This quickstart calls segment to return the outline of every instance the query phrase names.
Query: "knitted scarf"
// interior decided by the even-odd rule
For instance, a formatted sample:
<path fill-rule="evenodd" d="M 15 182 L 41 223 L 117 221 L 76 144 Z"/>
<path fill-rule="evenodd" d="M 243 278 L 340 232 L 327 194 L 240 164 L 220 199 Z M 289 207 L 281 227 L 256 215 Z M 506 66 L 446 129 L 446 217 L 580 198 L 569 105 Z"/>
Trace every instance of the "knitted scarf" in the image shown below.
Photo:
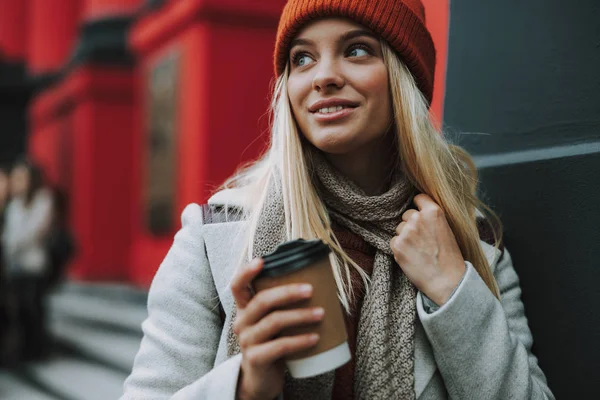
<path fill-rule="evenodd" d="M 314 183 L 320 197 L 325 204 L 331 219 L 343 227 L 359 235 L 376 250 L 370 289 L 363 301 L 358 326 L 355 360 L 354 390 L 356 399 L 414 399 L 414 343 L 416 314 L 415 303 L 416 290 L 395 262 L 389 243 L 401 218 L 403 212 L 407 210 L 415 193 L 414 188 L 402 173 L 395 173 L 388 191 L 378 196 L 367 196 L 362 189 L 336 171 L 322 156 L 314 155 L 312 159 Z M 253 256 L 258 257 L 274 251 L 277 246 L 286 240 L 283 199 L 279 184 L 275 180 L 272 185 L 255 235 Z M 287 373 L 284 391 L 284 399 L 331 399 L 335 371 L 310 378 L 294 379 Z M 230 356 L 240 352 L 238 341 L 230 326 L 228 336 L 228 352 Z M 235 308 L 231 320 L 235 319 Z"/>

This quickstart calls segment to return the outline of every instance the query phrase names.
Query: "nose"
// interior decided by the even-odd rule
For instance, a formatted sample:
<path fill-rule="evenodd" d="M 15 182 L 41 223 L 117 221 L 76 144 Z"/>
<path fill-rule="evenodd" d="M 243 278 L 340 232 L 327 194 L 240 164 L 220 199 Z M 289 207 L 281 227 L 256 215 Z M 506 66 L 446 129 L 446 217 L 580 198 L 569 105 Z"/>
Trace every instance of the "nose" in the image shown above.
<path fill-rule="evenodd" d="M 328 90 L 329 89 L 341 89 L 345 84 L 345 80 L 340 70 L 338 64 L 335 60 L 321 59 L 318 65 L 313 81 L 313 89 L 319 92 Z"/>

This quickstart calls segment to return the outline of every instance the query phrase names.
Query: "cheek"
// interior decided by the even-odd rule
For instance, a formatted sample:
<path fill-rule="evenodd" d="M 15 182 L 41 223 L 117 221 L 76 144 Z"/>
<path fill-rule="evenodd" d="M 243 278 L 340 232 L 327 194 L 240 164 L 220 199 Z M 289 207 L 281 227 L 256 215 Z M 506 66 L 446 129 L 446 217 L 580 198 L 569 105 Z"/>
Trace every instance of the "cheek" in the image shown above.
<path fill-rule="evenodd" d="M 303 105 L 304 100 L 310 91 L 310 86 L 307 87 L 306 81 L 298 78 L 289 77 L 288 81 L 287 90 L 289 99 L 292 106 L 292 111 L 297 115 Z"/>
<path fill-rule="evenodd" d="M 370 93 L 372 93 L 377 103 L 380 108 L 379 111 L 383 113 L 389 113 L 391 110 L 391 102 L 389 90 L 389 82 L 386 70 L 384 66 L 383 68 L 378 68 L 378 70 L 372 74 L 371 73 L 370 79 L 366 81 L 365 86 Z"/>
<path fill-rule="evenodd" d="M 383 125 L 387 125 L 392 117 L 391 101 L 389 87 L 389 81 L 386 66 L 382 63 L 379 65 L 374 66 L 367 71 L 363 70 L 361 74 L 354 77 L 353 82 L 358 91 L 362 93 L 368 100 L 369 108 L 369 119 L 375 119 L 382 122 Z"/>

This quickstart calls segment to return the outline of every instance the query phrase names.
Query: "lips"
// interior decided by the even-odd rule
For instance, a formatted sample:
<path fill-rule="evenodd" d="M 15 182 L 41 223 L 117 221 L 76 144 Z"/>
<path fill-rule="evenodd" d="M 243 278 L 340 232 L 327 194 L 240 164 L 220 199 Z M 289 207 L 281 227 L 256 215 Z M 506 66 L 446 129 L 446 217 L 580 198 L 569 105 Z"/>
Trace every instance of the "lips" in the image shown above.
<path fill-rule="evenodd" d="M 309 108 L 309 112 L 314 113 L 328 114 L 338 112 L 344 109 L 351 108 L 356 108 L 359 104 L 350 100 L 333 98 L 333 99 L 322 100 L 315 103 Z"/>

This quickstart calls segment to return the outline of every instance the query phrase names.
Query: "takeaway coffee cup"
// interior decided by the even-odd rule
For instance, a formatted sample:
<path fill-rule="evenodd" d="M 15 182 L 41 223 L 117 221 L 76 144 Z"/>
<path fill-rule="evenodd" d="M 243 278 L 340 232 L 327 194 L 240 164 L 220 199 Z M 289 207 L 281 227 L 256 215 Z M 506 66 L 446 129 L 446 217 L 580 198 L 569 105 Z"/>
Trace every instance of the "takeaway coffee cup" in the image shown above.
<path fill-rule="evenodd" d="M 286 359 L 287 366 L 293 378 L 305 378 L 321 374 L 337 368 L 345 364 L 352 358 L 347 341 L 347 334 L 341 305 L 338 299 L 336 286 L 329 258 L 330 248 L 320 240 L 307 241 L 300 239 L 282 244 L 272 253 L 263 257 L 264 265 L 263 269 L 253 282 L 253 287 L 256 292 L 278 286 L 296 283 L 307 283 L 313 285 L 313 294 L 311 298 L 286 307 L 288 309 L 323 307 L 325 314 L 323 320 L 316 324 L 299 326 L 283 330 L 280 336 L 294 336 L 299 334 L 316 333 L 320 334 L 320 340 L 313 348 L 290 355 Z"/>

